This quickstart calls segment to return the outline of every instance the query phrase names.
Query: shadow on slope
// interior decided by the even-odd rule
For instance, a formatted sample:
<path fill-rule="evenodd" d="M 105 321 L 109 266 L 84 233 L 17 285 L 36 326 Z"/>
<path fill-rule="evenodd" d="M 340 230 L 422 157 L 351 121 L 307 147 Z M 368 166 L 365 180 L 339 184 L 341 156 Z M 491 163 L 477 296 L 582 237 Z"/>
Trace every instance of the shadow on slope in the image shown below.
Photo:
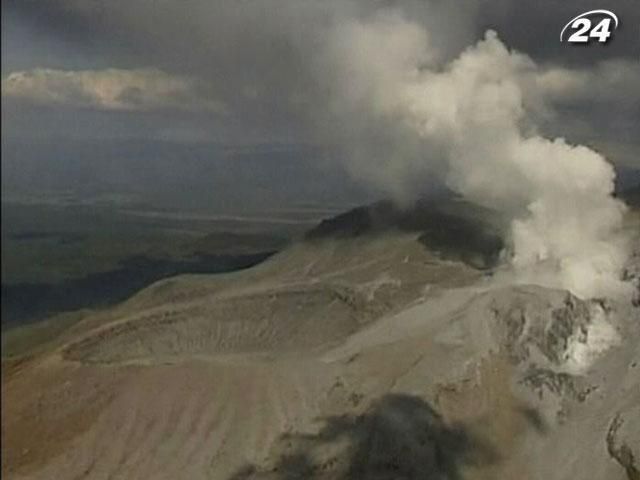
<path fill-rule="evenodd" d="M 221 273 L 239 270 L 251 267 L 263 261 L 275 253 L 275 251 L 238 255 L 196 255 L 185 260 L 157 259 L 139 255 L 125 258 L 118 267 L 110 271 L 91 273 L 81 278 L 71 278 L 57 284 L 47 283 L 23 283 L 2 285 L 2 329 L 20 326 L 63 312 L 75 311 L 86 308 L 100 308 L 122 302 L 141 289 L 158 280 L 180 274 Z"/>
<path fill-rule="evenodd" d="M 412 207 L 404 209 L 397 207 L 390 201 L 383 201 L 367 206 L 359 207 L 330 219 L 323 220 L 318 226 L 308 232 L 306 236 L 306 240 L 317 240 L 329 238 L 347 238 L 377 233 L 394 229 L 403 231 L 420 233 L 419 241 L 427 248 L 439 254 L 446 259 L 459 260 L 477 268 L 489 268 L 495 265 L 505 244 L 495 226 L 495 220 L 489 211 L 454 198 L 420 199 Z"/>
<path fill-rule="evenodd" d="M 430 405 L 419 397 L 403 394 L 387 394 L 373 404 L 367 412 L 357 415 L 332 416 L 325 419 L 323 428 L 316 435 L 288 434 L 281 436 L 282 452 L 272 466 L 266 470 L 249 465 L 244 467 L 234 474 L 230 480 L 266 479 L 292 480 L 297 479 L 422 479 L 457 480 L 463 478 L 462 472 L 465 466 L 495 465 L 499 459 L 493 448 L 478 439 L 461 425 L 448 425 Z"/>

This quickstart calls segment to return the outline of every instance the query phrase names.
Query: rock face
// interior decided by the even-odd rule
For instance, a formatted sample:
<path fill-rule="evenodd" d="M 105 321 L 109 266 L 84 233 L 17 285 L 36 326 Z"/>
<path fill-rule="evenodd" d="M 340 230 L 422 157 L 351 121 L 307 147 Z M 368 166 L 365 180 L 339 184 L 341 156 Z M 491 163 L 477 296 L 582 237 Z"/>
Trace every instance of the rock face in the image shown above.
<path fill-rule="evenodd" d="M 614 459 L 623 467 L 629 480 L 640 480 L 640 466 L 638 465 L 637 454 L 624 439 L 619 439 L 619 432 L 624 423 L 623 417 L 618 413 L 612 421 L 607 432 L 606 441 L 608 454 Z"/>
<path fill-rule="evenodd" d="M 419 241 L 432 251 L 437 252 L 440 257 L 464 262 L 478 268 L 488 268 L 495 265 L 504 246 L 497 223 L 490 212 L 479 207 L 454 199 L 423 199 L 406 209 L 399 208 L 389 201 L 382 201 L 369 206 L 359 207 L 330 219 L 322 221 L 318 226 L 307 233 L 307 239 L 312 240 L 331 238 L 352 238 L 392 230 L 420 233 Z"/>
<path fill-rule="evenodd" d="M 47 347 L 2 365 L 2 473 L 14 479 L 86 478 L 221 479 L 420 479 L 637 479 L 640 438 L 640 309 L 623 303 L 581 300 L 567 292 L 532 286 L 503 286 L 466 264 L 432 254 L 420 239 L 420 233 L 388 232 L 369 237 L 329 238 L 296 245 L 253 269 L 221 277 L 187 276 L 160 282 L 115 309 L 89 316 Z"/>

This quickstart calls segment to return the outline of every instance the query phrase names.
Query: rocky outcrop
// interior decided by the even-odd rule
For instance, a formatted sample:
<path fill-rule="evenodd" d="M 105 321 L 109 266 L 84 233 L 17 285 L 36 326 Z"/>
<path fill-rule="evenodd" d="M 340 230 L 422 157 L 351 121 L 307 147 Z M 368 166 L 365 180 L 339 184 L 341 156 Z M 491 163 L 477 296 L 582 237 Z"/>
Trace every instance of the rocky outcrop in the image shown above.
<path fill-rule="evenodd" d="M 640 480 L 640 465 L 637 454 L 625 441 L 619 438 L 619 431 L 623 424 L 624 420 L 621 414 L 617 414 L 610 423 L 606 438 L 606 442 L 607 450 L 611 458 L 615 460 L 625 470 L 628 480 Z"/>

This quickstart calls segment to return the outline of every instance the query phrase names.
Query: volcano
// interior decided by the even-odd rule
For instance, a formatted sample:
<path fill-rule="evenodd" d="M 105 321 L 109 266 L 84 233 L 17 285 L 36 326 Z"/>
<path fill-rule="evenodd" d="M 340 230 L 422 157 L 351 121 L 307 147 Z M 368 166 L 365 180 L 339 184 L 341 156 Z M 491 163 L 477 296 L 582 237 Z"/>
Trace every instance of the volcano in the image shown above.
<path fill-rule="evenodd" d="M 251 269 L 227 274 L 178 276 L 155 283 L 114 308 L 90 314 L 57 337 L 2 362 L 2 474 L 15 479 L 88 478 L 221 479 L 477 479 L 500 478 L 572 480 L 576 478 L 638 479 L 640 464 L 640 309 L 616 299 L 581 299 L 567 291 L 531 285 L 503 284 L 496 274 L 502 242 L 499 222 L 456 201 L 436 207 L 424 202 L 405 212 L 385 202 L 360 208 L 321 223 L 303 239 Z M 630 230 L 638 232 L 638 214 L 632 210 L 628 220 Z"/>

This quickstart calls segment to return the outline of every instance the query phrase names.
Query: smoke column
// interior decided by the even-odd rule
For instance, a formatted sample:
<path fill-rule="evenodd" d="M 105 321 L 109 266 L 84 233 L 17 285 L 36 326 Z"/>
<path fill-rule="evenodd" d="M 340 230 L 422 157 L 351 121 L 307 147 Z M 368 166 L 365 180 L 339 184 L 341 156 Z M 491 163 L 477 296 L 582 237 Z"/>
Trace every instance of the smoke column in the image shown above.
<path fill-rule="evenodd" d="M 415 142 L 424 146 L 423 162 L 441 156 L 445 163 L 445 178 L 447 185 L 470 201 L 498 211 L 510 220 L 510 262 L 520 281 L 566 288 L 583 297 L 615 294 L 626 287 L 619 279 L 627 256 L 625 241 L 619 232 L 626 206 L 612 196 L 615 175 L 612 166 L 598 153 L 584 146 L 570 145 L 563 138 L 548 139 L 536 134 L 528 114 L 529 107 L 544 94 L 536 87 L 540 70 L 528 56 L 507 50 L 493 31 L 488 31 L 483 39 L 449 62 L 439 65 L 437 53 L 430 46 L 428 31 L 404 19 L 400 13 L 387 10 L 366 21 L 354 21 L 337 26 L 327 49 L 324 66 L 336 76 L 342 95 L 337 97 L 334 110 L 353 117 L 364 115 L 403 131 L 404 139 L 414 135 Z M 394 173 L 410 176 L 417 167 L 414 159 L 408 160 L 401 155 L 387 159 L 379 179 L 395 184 Z M 364 159 L 355 164 L 356 173 L 370 178 L 379 165 L 367 165 Z"/>

